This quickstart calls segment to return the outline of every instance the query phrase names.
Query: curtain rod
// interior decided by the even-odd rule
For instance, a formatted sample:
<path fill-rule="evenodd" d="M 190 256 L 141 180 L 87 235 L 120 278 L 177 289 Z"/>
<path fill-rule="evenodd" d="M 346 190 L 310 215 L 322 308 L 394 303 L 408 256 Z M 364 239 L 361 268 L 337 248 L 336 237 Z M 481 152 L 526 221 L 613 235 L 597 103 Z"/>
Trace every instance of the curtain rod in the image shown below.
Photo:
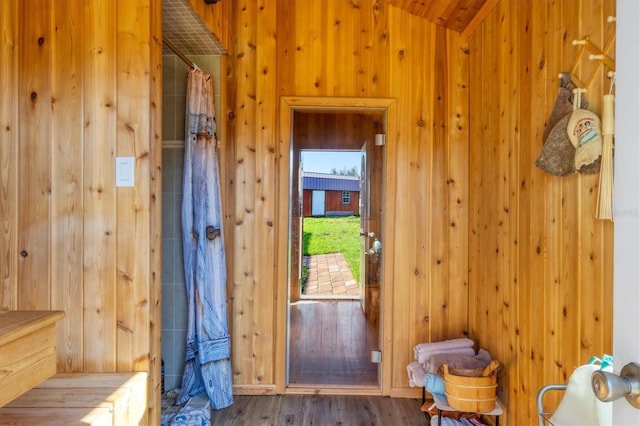
<path fill-rule="evenodd" d="M 169 40 L 163 35 L 163 43 L 172 51 L 183 61 L 189 66 L 194 69 L 201 69 L 185 55 Z"/>

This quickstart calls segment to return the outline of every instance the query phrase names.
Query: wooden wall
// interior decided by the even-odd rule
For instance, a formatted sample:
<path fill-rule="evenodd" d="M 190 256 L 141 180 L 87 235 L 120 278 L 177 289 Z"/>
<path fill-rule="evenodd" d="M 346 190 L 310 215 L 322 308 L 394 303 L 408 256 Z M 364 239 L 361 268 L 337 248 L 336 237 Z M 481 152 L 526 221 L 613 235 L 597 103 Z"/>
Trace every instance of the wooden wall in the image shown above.
<path fill-rule="evenodd" d="M 229 58 L 226 111 L 228 136 L 225 166 L 228 172 L 224 190 L 232 194 L 228 224 L 233 246 L 228 252 L 232 259 L 228 285 L 231 308 L 232 360 L 236 392 L 248 393 L 275 392 L 277 364 L 284 361 L 274 357 L 274 348 L 283 331 L 276 328 L 276 271 L 279 262 L 287 262 L 286 248 L 279 246 L 280 234 L 288 231 L 275 226 L 288 211 L 279 211 L 280 200 L 289 194 L 279 193 L 279 180 L 289 176 L 279 173 L 281 162 L 289 162 L 289 153 L 281 150 L 277 131 L 279 98 L 286 95 L 313 96 L 380 97 L 397 99 L 397 154 L 389 158 L 398 172 L 388 177 L 388 196 L 396 203 L 398 213 L 393 219 L 396 246 L 385 246 L 385 251 L 402 253 L 393 264 L 393 293 L 387 318 L 390 332 L 384 337 L 393 341 L 392 351 L 383 355 L 389 372 L 385 376 L 384 393 L 398 395 L 419 394 L 408 390 L 406 366 L 412 359 L 412 347 L 419 342 L 462 336 L 466 331 L 467 292 L 467 225 L 469 52 L 466 39 L 400 10 L 374 0 L 353 1 L 317 0 L 302 2 L 266 0 L 257 2 L 244 0 L 235 2 L 235 42 Z"/>
<path fill-rule="evenodd" d="M 66 318 L 58 324 L 58 372 L 151 371 L 150 423 L 159 424 L 159 366 L 155 359 L 160 343 L 159 311 L 160 245 L 161 44 L 161 3 L 150 0 L 69 2 L 56 0 L 0 0 L 0 16 L 0 202 L 0 310 L 65 310 Z M 135 156 L 135 188 L 114 187 L 115 156 Z"/>
<path fill-rule="evenodd" d="M 515 423 L 535 422 L 534 397 L 542 383 L 565 381 L 574 366 L 611 349 L 611 223 L 594 220 L 597 176 L 578 175 L 560 179 L 547 176 L 532 165 L 542 145 L 541 134 L 558 89 L 557 73 L 570 67 L 577 50 L 570 41 L 585 35 L 602 44 L 615 28 L 603 20 L 614 11 L 614 0 L 500 2 L 483 25 L 468 38 L 443 29 L 378 1 L 338 1 L 278 2 L 265 0 L 259 2 L 239 1 L 233 13 L 236 39 L 229 62 L 227 96 L 230 177 L 225 186 L 233 203 L 229 217 L 234 241 L 232 279 L 230 283 L 235 381 L 239 392 L 271 392 L 275 383 L 273 349 L 279 331 L 274 328 L 275 266 L 285 254 L 276 250 L 279 231 L 273 227 L 278 205 L 278 161 L 288 161 L 287 153 L 278 151 L 276 128 L 280 95 L 388 97 L 398 100 L 398 144 L 388 197 L 393 197 L 398 213 L 394 219 L 395 247 L 386 248 L 404 254 L 393 261 L 393 295 L 390 322 L 392 353 L 383 355 L 393 367 L 382 390 L 393 395 L 407 395 L 405 366 L 416 343 L 461 336 L 468 333 L 504 363 L 501 394 Z M 597 112 L 606 78 L 598 75 L 588 100 Z M 588 60 L 577 71 L 589 71 Z"/>
<path fill-rule="evenodd" d="M 579 50 L 571 41 L 588 36 L 596 46 L 603 46 L 615 30 L 615 23 L 607 23 L 607 16 L 615 16 L 615 0 L 566 0 L 562 1 L 502 1 L 470 38 L 470 230 L 469 234 L 470 336 L 489 349 L 504 365 L 501 380 L 501 392 L 508 409 L 507 424 L 532 424 L 535 417 L 535 397 L 539 387 L 549 383 L 565 383 L 575 367 L 612 350 L 612 293 L 613 227 L 611 222 L 595 219 L 598 175 L 578 174 L 562 178 L 551 176 L 536 168 L 534 162 L 543 145 L 542 132 L 556 97 L 559 85 L 558 73 L 571 67 Z M 600 114 L 602 95 L 609 90 L 610 80 L 602 73 L 602 66 L 586 96 L 590 109 Z M 595 63 L 585 54 L 577 69 L 577 73 L 585 82 Z"/>
<path fill-rule="evenodd" d="M 312 96 L 382 97 L 397 99 L 397 136 L 387 194 L 395 202 L 394 245 L 384 249 L 398 253 L 392 265 L 393 289 L 383 320 L 391 353 L 385 353 L 384 394 L 409 395 L 405 368 L 415 344 L 469 334 L 505 364 L 501 382 L 509 423 L 532 423 L 535 392 L 544 383 L 566 380 L 574 366 L 611 349 L 612 224 L 594 219 L 597 177 L 580 175 L 559 179 L 545 175 L 532 165 L 541 146 L 540 135 L 557 91 L 557 73 L 570 65 L 576 52 L 570 40 L 587 35 L 599 45 L 616 29 L 604 19 L 614 13 L 614 0 L 502 1 L 469 39 L 376 0 L 309 0 L 304 2 L 236 0 L 227 12 L 231 56 L 222 61 L 225 72 L 222 150 L 234 381 L 238 393 L 271 393 L 277 389 L 275 342 L 282 337 L 276 325 L 276 269 L 287 257 L 279 245 L 281 216 L 280 163 L 289 160 L 278 141 L 279 99 L 283 95 Z M 63 309 L 68 312 L 58 338 L 60 371 L 152 370 L 152 394 L 157 398 L 157 366 L 160 246 L 159 187 L 160 3 L 150 0 L 65 2 L 58 0 L 1 0 L 0 5 L 0 219 L 0 309 Z M 136 156 L 136 188 L 115 188 L 113 182 L 115 156 Z M 600 75 L 587 98 L 595 111 L 608 81 Z M 150 422 L 157 424 L 157 403 L 152 399 Z"/>

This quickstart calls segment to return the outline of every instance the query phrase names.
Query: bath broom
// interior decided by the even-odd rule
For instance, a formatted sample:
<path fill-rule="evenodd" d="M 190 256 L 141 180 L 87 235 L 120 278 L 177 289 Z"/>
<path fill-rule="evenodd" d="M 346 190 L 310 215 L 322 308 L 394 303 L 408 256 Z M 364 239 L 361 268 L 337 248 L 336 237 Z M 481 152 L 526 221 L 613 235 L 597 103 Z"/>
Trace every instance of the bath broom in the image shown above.
<path fill-rule="evenodd" d="M 599 191 L 597 201 L 597 207 L 596 218 L 603 219 L 613 220 L 612 208 L 613 200 L 613 147 L 614 123 L 614 95 L 610 93 L 603 96 L 602 128 L 603 140 L 601 166 L 599 181 Z"/>

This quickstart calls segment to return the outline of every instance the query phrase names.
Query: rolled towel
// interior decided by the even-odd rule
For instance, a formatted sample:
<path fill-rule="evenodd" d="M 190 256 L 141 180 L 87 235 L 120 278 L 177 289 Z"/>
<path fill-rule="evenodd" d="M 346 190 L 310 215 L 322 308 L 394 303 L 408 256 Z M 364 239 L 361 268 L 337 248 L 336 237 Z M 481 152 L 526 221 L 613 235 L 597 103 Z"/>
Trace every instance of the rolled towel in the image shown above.
<path fill-rule="evenodd" d="M 407 370 L 409 378 L 409 383 L 410 387 L 420 387 L 424 383 L 425 377 L 424 379 L 425 372 L 422 366 L 416 361 L 415 361 L 407 365 Z"/>
<path fill-rule="evenodd" d="M 432 394 L 436 394 L 443 395 L 445 394 L 445 385 L 443 379 L 439 375 L 431 373 L 424 374 L 424 386 L 427 391 Z"/>
<path fill-rule="evenodd" d="M 465 348 L 460 348 L 427 352 L 424 351 L 420 353 L 418 361 L 428 373 L 433 371 L 428 371 L 430 363 L 432 358 L 436 356 L 449 356 L 458 355 L 475 356 L 474 348 L 469 347 Z"/>
<path fill-rule="evenodd" d="M 414 359 L 419 360 L 420 353 L 425 352 L 425 353 L 430 352 L 463 348 L 472 348 L 474 345 L 474 341 L 468 338 L 459 338 L 442 341 L 427 343 L 423 343 L 419 344 L 414 347 Z"/>

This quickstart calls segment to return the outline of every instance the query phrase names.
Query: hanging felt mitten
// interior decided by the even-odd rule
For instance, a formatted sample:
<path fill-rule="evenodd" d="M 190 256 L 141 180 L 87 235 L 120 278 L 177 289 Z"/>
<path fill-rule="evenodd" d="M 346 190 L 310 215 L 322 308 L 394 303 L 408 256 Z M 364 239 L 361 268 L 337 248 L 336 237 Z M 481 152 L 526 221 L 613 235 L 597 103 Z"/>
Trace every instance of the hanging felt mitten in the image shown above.
<path fill-rule="evenodd" d="M 576 94 L 572 91 L 576 88 L 571 81 L 569 73 L 561 73 L 560 86 L 556 100 L 550 115 L 547 120 L 543 134 L 544 145 L 534 164 L 540 169 L 554 176 L 566 176 L 576 172 L 574 162 L 576 150 L 569 139 L 567 133 L 568 122 L 575 107 L 582 108 L 587 108 L 586 102 L 581 99 L 577 99 Z"/>
<path fill-rule="evenodd" d="M 600 156 L 602 152 L 602 137 L 599 117 L 594 113 L 585 109 L 575 108 L 568 121 L 567 133 L 571 142 L 576 149 L 575 160 L 574 158 L 575 169 L 579 170 L 584 166 L 594 163 Z"/>

